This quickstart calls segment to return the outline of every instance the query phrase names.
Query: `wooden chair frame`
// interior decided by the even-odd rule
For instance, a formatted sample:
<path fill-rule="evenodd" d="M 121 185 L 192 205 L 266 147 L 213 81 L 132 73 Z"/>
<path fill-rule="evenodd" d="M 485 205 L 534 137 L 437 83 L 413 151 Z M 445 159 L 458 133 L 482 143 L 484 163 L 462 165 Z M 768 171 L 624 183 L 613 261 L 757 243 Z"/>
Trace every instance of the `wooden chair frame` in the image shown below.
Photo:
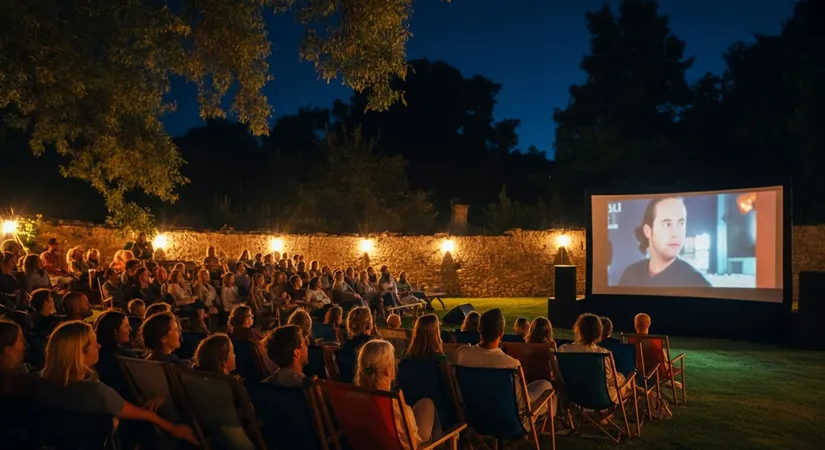
<path fill-rule="evenodd" d="M 404 407 L 405 403 L 402 391 L 390 392 L 363 388 L 348 383 L 320 380 L 313 380 L 313 385 L 317 402 L 320 406 L 321 413 L 329 435 L 333 437 L 333 445 L 336 450 L 342 449 L 339 437 L 342 433 L 334 428 L 328 404 L 324 392 L 324 386 L 329 383 L 334 383 L 340 387 L 353 392 L 374 396 L 389 397 L 394 404 L 402 414 L 405 434 L 407 438 L 407 448 L 415 450 L 432 450 L 449 441 L 451 450 L 458 450 L 458 441 L 461 432 L 467 428 L 466 423 L 460 423 L 443 432 L 443 436 L 436 440 L 431 440 L 423 443 L 416 448 L 413 444 L 412 437 L 409 425 L 411 418 Z"/>
<path fill-rule="evenodd" d="M 631 339 L 636 339 L 640 341 L 649 340 L 656 340 L 661 341 L 663 350 L 665 351 L 664 357 L 669 368 L 665 367 L 666 376 L 659 379 L 659 384 L 665 383 L 669 381 L 672 397 L 668 398 L 667 395 L 662 396 L 677 406 L 686 404 L 686 393 L 687 387 L 685 375 L 686 368 L 685 359 L 685 353 L 681 353 L 674 357 L 671 357 L 671 353 L 668 335 L 652 335 L 626 334 L 622 333 L 621 338 L 623 343 L 629 343 Z M 681 401 L 677 395 L 675 383 L 678 380 L 681 384 Z M 644 360 L 642 355 L 642 363 L 645 364 Z M 648 371 L 645 365 L 644 370 Z"/>
<path fill-rule="evenodd" d="M 634 404 L 634 411 L 636 420 L 637 436 L 641 436 L 641 425 L 638 406 L 638 397 L 635 392 L 636 376 L 639 372 L 634 372 L 627 376 L 623 384 L 619 385 L 613 356 L 610 352 L 602 354 L 605 360 L 609 360 L 611 365 L 612 379 L 607 380 L 608 386 L 612 383 L 617 392 L 618 402 L 605 411 L 596 411 L 596 417 L 592 417 L 580 406 L 570 401 L 566 393 L 565 382 L 560 370 L 556 353 L 554 353 L 552 367 L 555 372 L 555 377 L 560 388 L 564 392 L 565 404 L 570 428 L 574 433 L 581 435 L 584 424 L 590 424 L 599 430 L 613 442 L 620 443 L 624 433 L 631 438 L 633 434 L 625 405 L 632 397 Z M 620 408 L 624 424 L 624 429 L 613 421 L 612 416 Z M 603 427 L 600 423 L 603 419 L 619 433 L 614 437 L 608 428 Z M 582 420 L 582 426 L 576 427 L 573 418 L 575 412 Z M 631 386 L 632 393 L 628 396 L 622 392 L 628 385 Z"/>

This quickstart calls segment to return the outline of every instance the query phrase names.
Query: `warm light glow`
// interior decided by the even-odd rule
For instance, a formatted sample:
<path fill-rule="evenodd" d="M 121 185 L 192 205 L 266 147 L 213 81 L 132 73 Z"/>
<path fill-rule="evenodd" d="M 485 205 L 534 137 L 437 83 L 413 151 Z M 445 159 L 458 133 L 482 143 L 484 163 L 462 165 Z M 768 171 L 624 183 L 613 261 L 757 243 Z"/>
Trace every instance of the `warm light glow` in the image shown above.
<path fill-rule="evenodd" d="M 269 247 L 271 252 L 273 252 L 282 253 L 284 249 L 284 244 L 282 239 L 280 238 L 272 238 L 269 242 Z"/>
<path fill-rule="evenodd" d="M 7 234 L 11 234 L 16 232 L 18 228 L 18 222 L 15 220 L 5 220 L 2 224 L 2 231 L 3 235 Z"/>
<path fill-rule="evenodd" d="M 167 247 L 168 243 L 168 236 L 164 234 L 157 234 L 153 239 L 152 244 L 154 249 L 164 249 Z"/>
<path fill-rule="evenodd" d="M 756 193 L 748 193 L 746 194 L 740 194 L 737 198 L 737 204 L 739 208 L 740 213 L 744 215 L 750 212 L 755 208 L 756 198 Z"/>
<path fill-rule="evenodd" d="M 455 243 L 453 240 L 449 239 L 445 239 L 442 243 L 442 249 L 445 253 L 454 251 L 455 247 Z"/>
<path fill-rule="evenodd" d="M 374 248 L 374 244 L 373 240 L 369 239 L 362 239 L 360 242 L 359 247 L 360 251 L 364 253 L 368 253 L 372 252 Z"/>
<path fill-rule="evenodd" d="M 558 247 L 568 247 L 570 244 L 570 237 L 564 234 L 557 237 L 556 240 Z"/>

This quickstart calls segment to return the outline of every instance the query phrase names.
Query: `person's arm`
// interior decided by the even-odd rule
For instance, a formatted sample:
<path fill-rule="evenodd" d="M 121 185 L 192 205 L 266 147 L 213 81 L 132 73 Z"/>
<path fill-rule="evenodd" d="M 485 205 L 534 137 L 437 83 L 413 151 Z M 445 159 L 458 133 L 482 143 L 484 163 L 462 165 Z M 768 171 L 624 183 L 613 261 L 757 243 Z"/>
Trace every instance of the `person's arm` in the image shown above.
<path fill-rule="evenodd" d="M 156 413 L 146 409 L 140 408 L 128 402 L 124 402 L 124 406 L 119 416 L 126 420 L 137 420 L 149 422 L 176 438 L 185 440 L 194 445 L 198 446 L 199 444 L 191 428 L 184 424 L 173 424 L 157 415 Z"/>

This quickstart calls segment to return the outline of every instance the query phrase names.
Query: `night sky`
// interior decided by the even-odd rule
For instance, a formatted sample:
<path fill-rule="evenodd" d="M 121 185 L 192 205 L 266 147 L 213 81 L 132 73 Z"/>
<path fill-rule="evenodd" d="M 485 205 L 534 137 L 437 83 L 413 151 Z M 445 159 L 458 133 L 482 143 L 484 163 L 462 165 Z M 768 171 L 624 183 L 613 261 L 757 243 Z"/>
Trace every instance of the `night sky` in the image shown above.
<path fill-rule="evenodd" d="M 481 74 L 503 85 L 496 111 L 497 119 L 520 118 L 519 148 L 525 150 L 532 144 L 551 154 L 554 136 L 553 107 L 564 107 L 569 100 L 568 89 L 571 84 L 584 82 L 585 74 L 579 67 L 582 57 L 590 48 L 584 12 L 601 8 L 603 0 L 454 0 L 450 3 L 434 0 L 416 0 L 411 24 L 414 35 L 408 44 L 408 59 L 425 57 L 434 60 L 443 60 L 460 69 L 465 76 Z M 696 61 L 688 74 L 689 82 L 710 71 L 719 74 L 724 70 L 723 52 L 736 40 L 751 41 L 753 33 L 771 34 L 779 32 L 781 22 L 792 14 L 794 0 L 660 0 L 660 12 L 670 15 L 672 31 L 686 42 L 686 56 L 696 56 Z M 334 80 L 330 85 L 318 79 L 311 64 L 299 61 L 298 49 L 303 30 L 287 15 L 280 15 L 270 19 L 270 36 L 273 46 L 270 64 L 274 79 L 265 90 L 273 109 L 273 117 L 294 113 L 301 107 L 310 106 L 329 107 L 335 98 L 348 98 L 352 91 Z M 174 82 L 172 95 L 179 109 L 166 117 L 165 122 L 170 135 L 177 136 L 202 123 L 198 114 L 194 86 Z M 608 2 L 615 6 L 619 1 Z"/>

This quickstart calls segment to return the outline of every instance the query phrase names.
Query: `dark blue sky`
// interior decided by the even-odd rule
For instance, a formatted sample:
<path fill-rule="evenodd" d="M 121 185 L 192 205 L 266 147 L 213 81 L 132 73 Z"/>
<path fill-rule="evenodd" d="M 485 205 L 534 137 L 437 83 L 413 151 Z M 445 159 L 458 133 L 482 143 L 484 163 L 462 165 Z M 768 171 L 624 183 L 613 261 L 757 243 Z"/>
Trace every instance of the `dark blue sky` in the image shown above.
<path fill-rule="evenodd" d="M 451 4 L 439 0 L 416 0 L 411 25 L 414 34 L 408 45 L 408 59 L 425 57 L 434 60 L 443 60 L 460 69 L 465 76 L 481 74 L 503 85 L 496 111 L 497 119 L 520 118 L 519 148 L 526 150 L 531 144 L 551 153 L 554 134 L 553 107 L 564 107 L 569 100 L 568 89 L 570 85 L 583 82 L 586 76 L 579 66 L 582 56 L 589 51 L 589 37 L 583 13 L 601 8 L 603 0 L 452 0 Z M 670 15 L 672 31 L 686 42 L 686 56 L 696 56 L 696 62 L 687 75 L 691 81 L 708 72 L 721 73 L 724 69 L 723 52 L 736 40 L 751 41 L 753 33 L 771 34 L 779 31 L 782 21 L 792 14 L 794 0 L 660 0 L 660 12 Z M 271 20 L 270 37 L 273 43 L 271 69 L 274 78 L 265 91 L 272 106 L 274 118 L 296 112 L 298 108 L 310 105 L 328 107 L 335 98 L 348 98 L 352 91 L 334 80 L 330 85 L 318 79 L 311 64 L 299 61 L 298 49 L 302 31 L 289 16 L 278 16 Z M 164 119 L 168 130 L 174 136 L 183 134 L 190 128 L 201 124 L 193 86 L 173 83 L 173 94 L 179 109 Z M 608 2 L 615 6 L 618 0 Z"/>

